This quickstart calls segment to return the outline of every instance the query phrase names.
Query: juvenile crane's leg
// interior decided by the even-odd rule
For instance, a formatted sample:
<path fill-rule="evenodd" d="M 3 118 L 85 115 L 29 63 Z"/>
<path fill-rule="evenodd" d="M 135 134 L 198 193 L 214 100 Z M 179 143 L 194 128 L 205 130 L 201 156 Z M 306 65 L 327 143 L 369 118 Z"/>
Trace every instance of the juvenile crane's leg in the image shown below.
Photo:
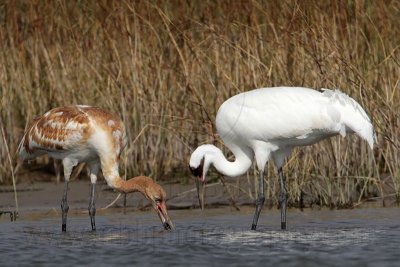
<path fill-rule="evenodd" d="M 257 225 L 260 213 L 263 206 L 265 200 L 264 191 L 264 170 L 261 170 L 260 173 L 259 184 L 259 188 L 258 197 L 255 204 L 256 204 L 255 215 L 254 213 L 253 223 L 251 228 L 252 230 L 256 230 Z"/>
<path fill-rule="evenodd" d="M 91 181 L 90 190 L 90 197 L 89 206 L 88 210 L 91 221 L 92 232 L 96 230 L 95 221 L 96 208 L 95 207 L 95 187 L 97 180 L 97 174 L 99 170 L 99 166 L 96 164 L 91 164 L 89 165 L 90 171 L 90 177 Z"/>
<path fill-rule="evenodd" d="M 66 227 L 67 215 L 69 208 L 67 201 L 68 183 L 70 182 L 66 179 L 68 178 L 65 178 L 65 182 L 63 195 L 61 203 L 62 217 L 62 231 L 64 232 L 66 231 Z"/>
<path fill-rule="evenodd" d="M 78 162 L 72 160 L 67 158 L 65 158 L 64 160 L 63 158 L 64 175 L 65 183 L 63 195 L 61 203 L 62 217 L 62 231 L 65 232 L 66 230 L 67 215 L 69 208 L 67 200 L 68 189 L 68 185 L 71 173 L 73 168 Z"/>
<path fill-rule="evenodd" d="M 283 174 L 282 167 L 280 167 L 278 168 L 278 172 L 280 183 L 280 192 L 279 199 L 281 211 L 281 229 L 285 230 L 286 228 L 286 220 L 287 200 L 287 193 L 285 185 L 285 178 Z"/>
<path fill-rule="evenodd" d="M 95 204 L 95 183 L 91 183 L 90 188 L 91 188 L 90 199 L 89 206 L 88 211 L 89 209 L 89 214 L 91 221 L 92 232 L 96 230 L 95 221 L 95 215 L 96 211 Z"/>

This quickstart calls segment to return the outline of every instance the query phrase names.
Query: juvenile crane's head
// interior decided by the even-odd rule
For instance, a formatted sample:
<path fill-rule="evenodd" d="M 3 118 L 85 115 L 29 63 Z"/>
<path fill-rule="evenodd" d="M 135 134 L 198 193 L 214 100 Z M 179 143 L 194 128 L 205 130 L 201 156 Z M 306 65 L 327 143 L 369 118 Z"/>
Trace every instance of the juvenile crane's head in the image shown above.
<path fill-rule="evenodd" d="M 148 185 L 145 190 L 144 194 L 146 198 L 150 201 L 154 209 L 157 213 L 166 231 L 167 230 L 171 230 L 174 228 L 172 222 L 169 217 L 167 212 L 166 201 L 166 194 L 164 190 L 160 185 L 155 182 L 150 178 L 148 178 L 149 180 Z"/>
<path fill-rule="evenodd" d="M 116 187 L 120 191 L 126 193 L 134 192 L 139 191 L 151 202 L 152 206 L 158 215 L 163 225 L 166 230 L 170 230 L 174 229 L 172 222 L 168 215 L 166 204 L 166 194 L 163 188 L 151 178 L 144 176 L 140 176 L 132 178 L 126 181 L 120 180 Z"/>

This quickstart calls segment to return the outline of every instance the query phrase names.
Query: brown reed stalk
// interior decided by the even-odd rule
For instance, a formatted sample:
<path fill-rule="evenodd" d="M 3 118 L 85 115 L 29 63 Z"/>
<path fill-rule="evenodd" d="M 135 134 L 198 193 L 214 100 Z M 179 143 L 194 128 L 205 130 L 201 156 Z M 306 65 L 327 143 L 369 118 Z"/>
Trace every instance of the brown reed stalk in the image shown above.
<path fill-rule="evenodd" d="M 102 106 L 121 114 L 126 124 L 129 138 L 129 146 L 123 163 L 126 175 L 147 174 L 161 180 L 171 180 L 177 177 L 190 177 L 187 164 L 191 151 L 199 144 L 213 142 L 209 130 L 209 123 L 214 121 L 219 105 L 232 95 L 258 87 L 286 85 L 305 86 L 315 88 L 339 88 L 359 101 L 371 116 L 377 133 L 377 147 L 372 151 L 358 138 L 352 137 L 345 139 L 337 137 L 310 147 L 295 150 L 289 164 L 284 167 L 289 181 L 290 202 L 294 204 L 303 195 L 316 203 L 341 206 L 360 201 L 376 189 L 380 197 L 394 193 L 400 196 L 400 115 L 399 73 L 400 39 L 398 13 L 400 6 L 398 1 L 190 1 L 17 1 L 0 3 L 0 74 L 1 116 L 10 151 L 15 151 L 27 121 L 53 107 L 76 103 Z M 268 164 L 266 172 L 269 199 L 276 204 L 277 194 L 276 171 L 273 164 Z M 10 183 L 7 154 L 2 143 L 0 149 L 0 183 Z M 247 191 L 254 196 L 254 181 Z M 223 143 L 217 138 L 216 143 L 223 149 Z"/>

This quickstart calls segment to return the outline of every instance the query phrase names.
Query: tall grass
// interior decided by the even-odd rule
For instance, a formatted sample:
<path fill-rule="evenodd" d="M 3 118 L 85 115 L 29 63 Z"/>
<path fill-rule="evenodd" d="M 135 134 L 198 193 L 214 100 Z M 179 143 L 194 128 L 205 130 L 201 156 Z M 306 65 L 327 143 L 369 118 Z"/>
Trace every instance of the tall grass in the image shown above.
<path fill-rule="evenodd" d="M 258 87 L 288 85 L 318 88 L 339 88 L 360 102 L 371 116 L 377 132 L 378 143 L 373 152 L 369 150 L 366 143 L 357 138 L 332 138 L 314 146 L 295 150 L 285 170 L 289 178 L 290 201 L 295 205 L 303 194 L 325 205 L 347 205 L 375 192 L 379 196 L 390 193 L 400 194 L 400 115 L 399 81 L 400 77 L 400 2 L 396 1 L 114 1 L 17 1 L 0 2 L 0 72 L 1 118 L 10 151 L 15 151 L 27 121 L 53 107 L 80 103 L 100 106 L 120 114 L 126 124 L 129 137 L 129 146 L 125 153 L 125 168 L 129 176 L 143 174 L 166 180 L 188 179 L 187 163 L 191 152 L 198 144 L 215 142 L 222 148 L 213 124 L 218 106 L 232 95 Z M 10 183 L 10 166 L 7 153 L 0 137 L 0 183 Z M 270 199 L 276 201 L 277 180 L 275 167 L 268 165 L 267 172 Z"/>

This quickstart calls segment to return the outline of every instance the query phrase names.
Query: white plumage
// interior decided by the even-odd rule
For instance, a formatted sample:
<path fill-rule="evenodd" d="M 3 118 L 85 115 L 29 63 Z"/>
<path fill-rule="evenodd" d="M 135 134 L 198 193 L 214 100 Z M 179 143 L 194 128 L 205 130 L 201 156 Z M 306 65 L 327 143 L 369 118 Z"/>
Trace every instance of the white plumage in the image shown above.
<path fill-rule="evenodd" d="M 216 118 L 216 127 L 219 135 L 235 156 L 235 161 L 231 162 L 226 159 L 220 149 L 212 145 L 201 145 L 192 154 L 190 160 L 190 167 L 194 175 L 198 176 L 203 181 L 211 164 L 222 174 L 233 177 L 244 174 L 250 168 L 254 156 L 260 173 L 260 195 L 256 203 L 257 208 L 252 228 L 256 229 L 259 213 L 264 200 L 264 188 L 263 171 L 266 163 L 272 156 L 278 167 L 281 185 L 282 228 L 286 228 L 286 191 L 284 187 L 284 178 L 282 172 L 282 166 L 285 158 L 289 156 L 294 147 L 299 146 L 311 145 L 325 138 L 340 134 L 345 137 L 347 133 L 355 133 L 367 141 L 372 150 L 374 142 L 374 133 L 372 124 L 367 114 L 355 100 L 338 90 L 325 89 L 321 92 L 311 89 L 299 87 L 276 87 L 256 89 L 236 95 L 225 101 L 219 109 Z"/>

